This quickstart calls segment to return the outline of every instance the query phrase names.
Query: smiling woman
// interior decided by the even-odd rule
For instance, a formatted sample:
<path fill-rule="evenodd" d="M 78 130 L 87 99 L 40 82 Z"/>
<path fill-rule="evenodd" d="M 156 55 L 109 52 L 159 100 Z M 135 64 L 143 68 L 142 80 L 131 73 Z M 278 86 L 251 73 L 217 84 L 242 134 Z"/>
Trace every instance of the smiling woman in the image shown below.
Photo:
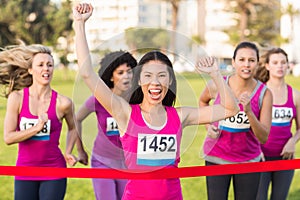
<path fill-rule="evenodd" d="M 7 98 L 7 108 L 4 123 L 4 142 L 9 145 L 18 143 L 18 150 L 17 166 L 55 167 L 66 168 L 66 158 L 70 165 L 74 165 L 77 161 L 75 157 L 71 155 L 73 144 L 77 138 L 77 133 L 75 123 L 73 109 L 73 102 L 68 98 L 59 94 L 51 88 L 50 84 L 53 76 L 53 60 L 50 49 L 41 45 L 18 45 L 7 47 L 0 52 L 0 83 L 6 87 L 4 94 Z M 52 177 L 33 177 L 15 176 L 15 188 L 14 195 L 16 200 L 21 199 L 40 199 L 39 196 L 54 199 L 63 199 L 65 194 L 67 182 L 66 178 Z M 64 119 L 66 120 L 68 129 L 68 139 L 65 157 L 59 148 L 59 140 Z M 82 147 L 79 151 L 84 151 Z"/>
<path fill-rule="evenodd" d="M 118 125 L 114 119 L 96 99 L 92 94 L 79 109 L 76 115 L 76 118 L 80 134 L 84 132 L 87 134 L 91 135 L 91 131 L 82 131 L 82 125 L 85 120 L 91 113 L 95 112 L 97 118 L 98 132 L 94 142 L 91 160 L 91 167 L 96 168 L 111 168 L 123 170 L 125 168 L 124 156 L 122 146 L 119 135 Z M 120 50 L 121 51 L 115 51 L 107 54 L 100 60 L 100 68 L 97 75 L 101 78 L 114 94 L 128 100 L 132 83 L 133 74 L 133 70 L 136 66 L 137 62 L 133 56 L 128 52 Z M 121 199 L 126 184 L 126 180 L 118 179 L 105 179 L 93 178 L 92 180 L 94 189 L 94 193 L 97 200 L 104 199 L 112 199 L 117 200 Z"/>
<path fill-rule="evenodd" d="M 75 6 L 73 10 L 74 21 L 76 52 L 78 60 L 79 73 L 96 98 L 117 122 L 124 151 L 125 161 L 127 168 L 140 171 L 151 171 L 163 168 L 177 168 L 180 161 L 180 147 L 183 127 L 208 123 L 230 117 L 237 113 L 238 107 L 233 96 L 221 75 L 215 59 L 211 57 L 205 57 L 200 60 L 196 66 L 197 70 L 209 74 L 220 93 L 221 99 L 220 104 L 201 108 L 195 107 L 174 107 L 176 96 L 176 79 L 172 64 L 166 55 L 159 51 L 150 51 L 143 56 L 135 69 L 132 89 L 133 93 L 129 102 L 118 96 L 113 93 L 103 80 L 100 79 L 93 70 L 85 33 L 85 22 L 92 15 L 93 7 L 89 4 L 82 3 Z M 181 189 L 180 178 L 172 179 L 146 180 L 128 180 L 122 200 L 145 199 L 156 199 L 160 200 L 169 199 L 174 199 L 179 200 L 183 199 Z"/>

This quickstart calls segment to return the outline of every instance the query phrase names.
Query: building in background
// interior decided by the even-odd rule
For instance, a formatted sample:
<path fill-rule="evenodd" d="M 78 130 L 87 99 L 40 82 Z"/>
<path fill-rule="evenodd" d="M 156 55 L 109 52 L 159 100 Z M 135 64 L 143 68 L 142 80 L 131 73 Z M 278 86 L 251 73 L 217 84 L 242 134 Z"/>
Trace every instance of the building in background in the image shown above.
<path fill-rule="evenodd" d="M 163 28 L 170 31 L 172 30 L 172 8 L 170 2 L 159 0 L 96 0 L 87 0 L 86 2 L 92 3 L 95 9 L 92 17 L 86 24 L 86 29 L 88 41 L 91 50 L 107 49 L 111 50 L 128 49 L 124 36 L 124 31 L 128 28 L 134 27 L 143 28 Z M 176 54 L 184 60 L 180 64 L 188 62 L 193 63 L 198 54 L 206 53 L 223 59 L 231 58 L 234 48 L 229 42 L 229 37 L 222 31 L 227 27 L 234 25 L 234 14 L 224 11 L 227 2 L 218 0 L 180 0 L 176 34 Z M 286 15 L 282 17 L 280 25 L 281 35 L 285 37 L 293 38 L 291 42 L 282 46 L 289 54 L 290 59 L 299 63 L 300 61 L 300 37 L 298 36 L 300 31 L 300 15 L 294 16 L 293 25 L 293 32 L 291 32 L 290 16 Z M 300 9 L 300 4 L 295 0 L 281 0 L 282 7 L 286 5 L 291 2 L 296 9 Z M 199 45 L 195 43 L 192 39 L 196 34 L 203 38 L 204 43 Z"/>
<path fill-rule="evenodd" d="M 300 63 L 300 11 L 300 5 L 299 0 L 281 0 L 281 4 L 284 11 L 290 3 L 291 6 L 292 4 L 293 9 L 299 13 L 292 16 L 286 14 L 281 17 L 281 26 L 280 28 L 282 37 L 290 40 L 288 44 L 286 44 L 282 45 L 282 48 L 288 52 L 289 58 L 290 61 L 294 61 L 296 63 Z"/>

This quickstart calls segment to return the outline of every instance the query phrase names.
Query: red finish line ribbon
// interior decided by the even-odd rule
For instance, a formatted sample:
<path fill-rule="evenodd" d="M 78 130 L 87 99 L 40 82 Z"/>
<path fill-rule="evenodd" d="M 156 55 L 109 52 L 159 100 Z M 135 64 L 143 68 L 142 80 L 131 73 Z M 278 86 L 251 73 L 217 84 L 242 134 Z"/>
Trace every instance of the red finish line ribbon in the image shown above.
<path fill-rule="evenodd" d="M 155 171 L 147 172 L 141 172 L 130 170 L 103 169 L 95 168 L 61 168 L 39 167 L 0 166 L 0 176 L 41 176 L 58 177 L 81 178 L 98 178 L 121 179 L 156 179 L 179 178 L 183 178 L 205 176 L 223 175 L 232 174 L 239 174 L 257 172 L 278 171 L 283 170 L 300 169 L 300 159 L 295 159 L 293 160 L 284 160 L 274 161 L 260 162 L 237 164 L 230 164 L 207 166 L 197 166 L 174 168 L 163 168 Z"/>

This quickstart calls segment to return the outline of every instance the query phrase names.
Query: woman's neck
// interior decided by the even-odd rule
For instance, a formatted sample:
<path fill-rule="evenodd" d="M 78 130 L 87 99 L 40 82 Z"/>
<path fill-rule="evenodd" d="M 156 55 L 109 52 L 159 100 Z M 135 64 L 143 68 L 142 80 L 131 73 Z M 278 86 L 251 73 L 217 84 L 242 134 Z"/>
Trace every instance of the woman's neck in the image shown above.
<path fill-rule="evenodd" d="M 35 96 L 39 98 L 43 98 L 51 96 L 51 92 L 52 90 L 50 86 L 51 85 L 44 86 L 33 84 L 29 87 L 29 88 L 31 96 Z"/>
<path fill-rule="evenodd" d="M 257 83 L 257 80 L 253 79 L 255 78 L 244 79 L 236 75 L 234 75 L 230 77 L 228 84 L 230 87 L 234 92 L 237 97 L 242 93 L 245 92 L 251 93 L 255 88 Z"/>
<path fill-rule="evenodd" d="M 276 90 L 281 89 L 286 87 L 285 79 L 281 78 L 272 78 L 268 80 L 267 83 L 266 83 L 269 88 L 278 89 Z"/>
<path fill-rule="evenodd" d="M 157 104 L 155 105 L 143 102 L 140 105 L 141 110 L 146 113 L 153 114 L 159 114 L 163 112 L 161 111 L 165 111 L 164 106 L 161 104 Z"/>
<path fill-rule="evenodd" d="M 145 103 L 142 102 L 140 105 L 141 110 L 143 118 L 146 122 L 152 126 L 159 127 L 164 126 L 167 120 L 167 116 L 166 111 L 163 105 L 161 104 L 152 105 Z"/>

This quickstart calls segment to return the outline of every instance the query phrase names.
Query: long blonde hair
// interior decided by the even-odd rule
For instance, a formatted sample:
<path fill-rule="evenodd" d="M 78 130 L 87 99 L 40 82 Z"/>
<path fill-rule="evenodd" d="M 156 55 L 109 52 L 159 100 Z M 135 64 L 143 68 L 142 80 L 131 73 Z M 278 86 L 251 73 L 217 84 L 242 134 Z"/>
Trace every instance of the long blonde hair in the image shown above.
<path fill-rule="evenodd" d="M 52 56 L 51 51 L 48 47 L 39 44 L 27 45 L 22 44 L 20 45 L 13 45 L 5 47 L 0 49 L 0 84 L 2 89 L 1 94 L 7 98 L 9 94 L 13 91 L 22 89 L 25 87 L 29 87 L 32 83 L 32 75 L 28 73 L 28 69 L 32 67 L 33 58 L 36 54 L 41 53 L 46 53 Z"/>

